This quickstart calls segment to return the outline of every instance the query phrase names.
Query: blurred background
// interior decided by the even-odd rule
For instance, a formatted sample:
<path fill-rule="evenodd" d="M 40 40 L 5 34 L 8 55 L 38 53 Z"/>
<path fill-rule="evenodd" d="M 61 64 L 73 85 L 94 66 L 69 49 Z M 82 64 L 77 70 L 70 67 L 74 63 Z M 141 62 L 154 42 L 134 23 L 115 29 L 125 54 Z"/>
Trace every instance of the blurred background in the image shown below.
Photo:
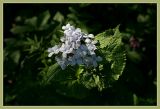
<path fill-rule="evenodd" d="M 4 65 L 3 80 L 3 101 L 4 105 L 75 105 L 146 105 L 157 105 L 157 29 L 157 4 L 94 4 L 69 4 L 65 3 L 61 4 L 19 4 L 7 4 L 5 3 L 3 7 L 4 14 L 3 29 L 4 27 L 3 46 L 3 61 Z M 89 96 L 82 99 L 73 98 L 69 96 L 65 96 L 57 91 L 57 86 L 52 84 L 44 85 L 41 82 L 44 71 L 51 65 L 53 60 L 50 60 L 47 56 L 46 49 L 56 44 L 59 39 L 57 31 L 68 22 L 80 28 L 87 33 L 91 33 L 95 35 L 104 31 L 107 29 L 113 28 L 120 24 L 120 31 L 123 35 L 123 41 L 125 45 L 127 56 L 127 61 L 125 70 L 116 84 L 112 88 L 99 92 L 92 90 Z"/>

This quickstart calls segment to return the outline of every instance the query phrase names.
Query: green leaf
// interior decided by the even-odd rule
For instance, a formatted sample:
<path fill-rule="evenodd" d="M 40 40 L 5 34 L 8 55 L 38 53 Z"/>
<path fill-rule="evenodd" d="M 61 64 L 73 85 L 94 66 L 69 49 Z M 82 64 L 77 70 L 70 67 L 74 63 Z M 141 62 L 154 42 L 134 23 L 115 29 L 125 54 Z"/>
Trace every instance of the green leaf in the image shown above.
<path fill-rule="evenodd" d="M 96 37 L 95 35 L 95 39 L 99 41 L 101 50 L 103 56 L 110 65 L 112 77 L 116 80 L 118 80 L 119 77 L 122 73 L 125 67 L 126 61 L 126 55 L 124 47 L 122 41 L 122 35 L 119 30 L 119 25 L 114 29 L 110 29 L 104 32 L 99 34 Z"/>
<path fill-rule="evenodd" d="M 4 100 L 6 102 L 10 102 L 16 98 L 16 95 L 7 95 L 9 94 L 5 95 Z"/>
<path fill-rule="evenodd" d="M 59 12 L 57 12 L 53 18 L 53 20 L 57 21 L 61 23 L 64 21 L 64 16 Z"/>
<path fill-rule="evenodd" d="M 133 104 L 136 105 L 138 104 L 138 98 L 135 93 L 134 95 L 133 93 Z"/>
<path fill-rule="evenodd" d="M 48 20 L 49 20 L 51 16 L 48 10 L 44 12 L 38 17 L 38 20 L 39 28 L 41 28 L 45 27 L 48 22 Z"/>
<path fill-rule="evenodd" d="M 45 72 L 41 72 L 43 73 L 43 77 L 46 77 L 42 79 L 46 80 L 43 82 L 47 83 L 52 80 L 52 85 L 53 83 L 56 87 L 57 92 L 61 94 L 69 97 L 73 97 L 79 99 L 81 99 L 87 96 L 88 94 L 88 89 L 83 86 L 79 81 L 76 76 L 76 72 L 79 73 L 81 73 L 82 69 L 80 68 L 79 67 L 77 71 L 70 66 L 69 66 L 64 70 L 60 70 L 62 69 L 58 67 L 59 65 L 57 64 L 53 64 L 55 65 L 50 66 L 47 71 L 47 73 Z"/>
<path fill-rule="evenodd" d="M 58 38 L 63 37 L 64 36 L 64 32 L 61 30 L 57 30 L 56 33 L 55 33 Z"/>
<path fill-rule="evenodd" d="M 71 13 L 78 14 L 78 13 L 73 7 L 69 7 L 69 11 L 71 11 Z"/>
<path fill-rule="evenodd" d="M 84 70 L 84 66 L 79 66 L 76 72 L 76 76 L 79 80 L 81 74 L 82 74 Z"/>
<path fill-rule="evenodd" d="M 31 18 L 25 20 L 25 24 L 30 25 L 28 26 L 33 26 L 35 29 L 37 25 L 37 17 L 35 16 Z"/>
<path fill-rule="evenodd" d="M 41 50 L 40 49 L 42 42 L 43 39 L 41 38 L 39 41 L 36 35 L 34 35 L 34 39 L 32 39 L 28 37 L 25 39 L 28 39 L 24 42 L 23 43 L 26 47 L 25 51 L 29 51 L 29 53 L 32 53 L 37 50 Z"/>
<path fill-rule="evenodd" d="M 103 48 L 108 47 L 109 49 L 113 49 L 116 45 L 121 43 L 121 33 L 119 31 L 119 25 L 114 29 L 109 29 L 104 32 L 101 33 L 95 36 L 95 38 L 98 42 L 99 40 L 100 46 L 100 48 Z"/>
<path fill-rule="evenodd" d="M 84 72 L 82 73 L 81 74 L 79 80 L 80 83 L 88 89 L 97 88 L 98 88 L 99 91 L 102 91 L 105 87 L 105 82 L 107 82 L 103 79 L 105 78 L 103 78 L 99 75 L 99 72 L 97 72 L 98 74 L 94 74 L 90 72 Z"/>
<path fill-rule="evenodd" d="M 14 63 L 18 64 L 20 57 L 20 52 L 21 51 L 17 50 L 15 51 L 10 55 L 14 62 Z"/>
<path fill-rule="evenodd" d="M 121 34 L 119 30 L 120 25 L 116 25 L 118 26 L 114 29 L 112 30 L 115 31 L 114 36 L 112 37 L 116 37 L 120 36 L 121 38 Z"/>
<path fill-rule="evenodd" d="M 111 68 L 114 73 L 118 74 L 117 78 L 115 79 L 117 80 L 119 76 L 120 75 L 121 75 L 124 69 L 126 62 L 126 56 L 124 47 L 121 45 L 117 46 L 117 47 L 113 49 L 112 54 L 112 63 L 111 61 L 112 65 L 111 63 Z"/>
<path fill-rule="evenodd" d="M 100 80 L 99 76 L 97 75 L 93 75 L 94 81 L 95 79 L 95 84 L 98 84 Z"/>
<path fill-rule="evenodd" d="M 60 72 L 61 69 L 60 68 L 58 64 L 56 63 L 50 66 L 48 67 L 50 68 L 44 69 L 42 72 L 41 70 L 41 75 L 43 78 L 42 77 L 42 82 L 45 84 L 49 83 L 53 78 L 54 80 L 55 75 Z"/>
<path fill-rule="evenodd" d="M 98 90 L 101 91 L 106 88 L 110 86 L 106 86 L 108 85 L 106 80 L 107 79 L 99 75 L 96 75 L 94 78 L 97 85 Z"/>
<path fill-rule="evenodd" d="M 80 80 L 79 78 L 80 83 L 84 85 L 87 89 L 91 89 L 97 86 L 97 84 L 96 84 L 92 73 L 91 72 L 89 73 L 90 72 L 86 72 L 80 75 Z"/>
<path fill-rule="evenodd" d="M 34 30 L 34 28 L 29 26 L 17 26 L 13 27 L 10 31 L 14 34 L 21 34 L 26 32 L 30 32 Z"/>
<path fill-rule="evenodd" d="M 142 59 L 142 57 L 138 52 L 134 51 L 128 51 L 128 54 L 127 55 L 130 60 L 135 63 L 139 63 Z"/>

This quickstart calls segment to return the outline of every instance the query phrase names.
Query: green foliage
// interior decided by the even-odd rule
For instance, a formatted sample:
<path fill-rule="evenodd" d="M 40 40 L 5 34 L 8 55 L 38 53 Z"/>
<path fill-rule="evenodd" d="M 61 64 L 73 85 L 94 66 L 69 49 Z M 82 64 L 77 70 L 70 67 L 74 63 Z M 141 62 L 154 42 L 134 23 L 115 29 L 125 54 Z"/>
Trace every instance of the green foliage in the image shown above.
<path fill-rule="evenodd" d="M 105 59 L 111 64 L 111 68 L 113 73 L 113 76 L 117 81 L 119 77 L 122 73 L 125 67 L 126 61 L 126 56 L 124 47 L 122 41 L 122 36 L 120 32 L 119 31 L 119 25 L 114 29 L 110 29 L 104 32 L 99 34 L 96 36 L 96 40 L 99 41 L 100 45 L 101 51 Z"/>
<path fill-rule="evenodd" d="M 79 79 L 76 77 L 80 75 L 83 70 L 84 69 L 78 68 L 75 70 L 71 67 L 66 68 L 68 69 L 62 70 L 60 67 L 57 63 L 56 63 L 50 66 L 49 67 L 46 71 L 43 71 L 40 73 L 42 76 L 43 77 L 42 82 L 43 85 L 46 85 L 50 83 L 51 84 L 56 85 L 57 91 L 58 89 L 57 93 L 59 93 L 65 96 L 72 97 L 79 99 L 81 99 L 87 96 L 88 92 L 88 91 L 83 85 L 79 83 Z"/>
<path fill-rule="evenodd" d="M 44 72 L 43 70 L 41 75 L 43 76 L 43 80 L 41 80 L 45 82 L 44 83 L 48 82 L 52 79 L 53 79 L 57 72 L 58 74 L 60 70 L 60 69 L 59 65 L 56 63 L 54 64 L 50 66 L 48 66 L 50 67 L 46 69 L 48 70 L 44 69 Z M 45 76 L 44 77 L 44 75 L 45 75 Z"/>
<path fill-rule="evenodd" d="M 16 26 L 16 27 L 11 29 L 11 32 L 15 34 L 19 34 L 27 32 L 33 31 L 33 28 L 28 26 Z"/>
<path fill-rule="evenodd" d="M 11 29 L 11 32 L 14 34 L 21 34 L 29 32 L 37 31 L 41 31 L 47 29 L 48 29 L 49 25 L 48 22 L 51 16 L 49 12 L 50 11 L 46 11 L 44 12 L 38 16 L 36 16 L 29 18 L 25 20 L 24 21 L 24 25 L 19 26 L 21 25 L 16 25 L 15 27 Z"/>
<path fill-rule="evenodd" d="M 52 80 L 54 82 L 58 82 L 60 86 L 58 87 L 65 87 L 65 91 L 63 88 L 63 92 L 68 96 L 70 95 L 70 96 L 78 98 L 82 98 L 86 96 L 88 92 L 87 91 L 81 92 L 81 95 L 77 94 L 77 92 L 79 89 L 80 86 L 82 91 L 84 86 L 85 90 L 90 90 L 94 88 L 97 88 L 97 90 L 102 91 L 107 88 L 110 87 L 112 87 L 113 83 L 117 80 L 124 70 L 126 57 L 124 51 L 125 53 L 125 50 L 121 41 L 122 36 L 120 34 L 119 29 L 117 26 L 114 30 L 113 28 L 112 31 L 113 35 L 110 34 L 111 30 L 111 29 L 105 32 L 98 34 L 100 35 L 95 36 L 96 38 L 100 43 L 100 45 L 101 49 L 99 49 L 100 51 L 102 50 L 101 54 L 104 58 L 104 63 L 101 65 L 106 64 L 104 65 L 108 66 L 108 70 L 105 71 L 103 67 L 102 66 L 101 71 L 98 66 L 97 69 L 87 69 L 83 66 L 71 67 L 71 66 L 66 70 L 63 71 L 56 63 L 50 66 L 49 67 L 46 71 L 42 71 L 43 75 L 42 74 L 43 78 L 42 80 L 45 81 L 45 84 Z M 59 90 L 61 93 L 62 88 L 60 88 Z M 107 78 L 105 77 L 109 75 L 109 77 Z M 110 54 L 107 53 L 109 52 Z M 108 58 L 109 55 L 109 60 Z M 72 93 L 67 93 L 70 92 Z"/>
<path fill-rule="evenodd" d="M 46 11 L 42 13 L 39 17 L 38 22 L 37 20 L 38 24 L 38 28 L 39 26 L 42 30 L 42 28 L 46 28 L 46 26 L 48 22 L 48 20 L 49 20 L 51 16 L 49 12 L 50 11 Z"/>
<path fill-rule="evenodd" d="M 28 4 L 27 6 L 22 4 L 4 4 L 4 24 L 3 53 L 4 71 L 3 75 L 4 91 L 3 101 L 4 105 L 73 105 L 156 105 L 157 101 L 156 97 L 157 92 L 156 57 L 156 5 L 154 4 L 88 4 L 45 4 L 32 5 Z M 99 63 L 97 68 L 93 69 L 91 68 L 87 69 L 83 66 L 68 66 L 66 70 L 62 70 L 53 57 L 49 59 L 47 50 L 48 48 L 57 44 L 63 34 L 61 30 L 62 26 L 68 22 L 77 27 L 81 28 L 83 32 L 95 34 L 95 38 L 99 43 L 97 44 L 98 48 L 96 54 L 102 57 L 103 61 Z M 140 45 L 139 47 L 132 47 L 130 39 L 134 36 Z M 114 27 L 118 24 L 121 24 L 121 26 Z"/>

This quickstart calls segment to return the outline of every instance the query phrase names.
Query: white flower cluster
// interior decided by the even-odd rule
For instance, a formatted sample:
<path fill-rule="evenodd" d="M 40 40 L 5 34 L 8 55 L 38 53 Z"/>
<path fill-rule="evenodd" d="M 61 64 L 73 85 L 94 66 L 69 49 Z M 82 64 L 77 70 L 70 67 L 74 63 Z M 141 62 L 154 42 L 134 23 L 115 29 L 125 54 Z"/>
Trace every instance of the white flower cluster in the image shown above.
<path fill-rule="evenodd" d="M 86 34 L 82 32 L 80 28 L 76 28 L 72 26 L 69 24 L 65 25 L 67 26 L 62 26 L 62 28 L 64 31 L 64 36 L 60 39 L 62 43 L 61 45 L 56 45 L 53 47 L 48 49 L 49 54 L 48 57 L 50 57 L 54 54 L 58 54 L 57 55 L 55 58 L 57 62 L 61 67 L 63 70 L 67 67 L 65 66 L 71 65 L 73 66 L 77 64 L 79 65 L 82 64 L 86 66 L 87 67 L 94 66 L 92 67 L 97 67 L 97 62 L 102 61 L 102 58 L 100 56 L 96 56 L 95 51 L 97 49 L 95 45 L 98 42 L 94 41 L 94 35 L 92 34 Z"/>

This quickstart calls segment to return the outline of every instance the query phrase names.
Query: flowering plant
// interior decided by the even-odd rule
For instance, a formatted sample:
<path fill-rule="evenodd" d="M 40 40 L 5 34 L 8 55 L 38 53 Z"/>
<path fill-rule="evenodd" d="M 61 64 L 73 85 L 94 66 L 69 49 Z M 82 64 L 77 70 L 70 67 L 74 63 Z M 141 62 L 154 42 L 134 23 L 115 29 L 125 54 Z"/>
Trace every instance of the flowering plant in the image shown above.
<path fill-rule="evenodd" d="M 60 92 L 65 94 L 66 95 L 75 97 L 80 98 L 84 98 L 87 93 L 86 89 L 98 88 L 99 92 L 109 87 L 112 87 L 112 84 L 117 80 L 124 70 L 126 57 L 125 54 L 125 50 L 123 46 L 123 44 L 121 40 L 121 34 L 119 31 L 119 26 L 118 26 L 114 29 L 110 29 L 95 36 L 92 34 L 87 34 L 83 32 L 82 32 L 80 28 L 76 28 L 68 23 L 66 26 L 62 26 L 63 32 L 61 32 L 63 36 L 60 36 L 60 42 L 62 43 L 52 46 L 54 47 L 48 48 L 48 57 L 55 57 L 56 63 L 51 66 L 50 67 L 48 71 L 48 77 L 47 81 L 48 81 L 52 80 L 57 82 L 57 84 L 62 85 L 66 90 L 59 89 Z M 78 97 L 77 92 L 78 88 L 76 87 L 81 87 L 81 91 L 84 88 L 85 92 L 80 92 Z M 67 90 L 67 88 L 73 91 L 69 92 Z M 66 78 L 69 77 L 70 79 Z M 60 66 L 61 68 L 58 67 Z M 64 78 L 62 77 L 65 76 Z"/>
<path fill-rule="evenodd" d="M 7 106 L 16 105 L 26 106 L 33 105 L 39 106 L 46 105 L 52 106 L 55 105 L 75 105 L 79 106 L 86 105 L 117 105 L 157 105 L 157 51 L 156 43 L 157 39 L 156 35 L 157 31 L 157 16 L 157 6 L 155 3 L 149 4 L 117 4 L 75 3 L 76 4 L 71 3 L 29 4 L 6 4 L 2 5 L 4 9 L 3 46 L 3 105 Z M 120 30 L 116 24 L 121 23 Z M 90 33 L 95 34 L 89 36 Z"/>

